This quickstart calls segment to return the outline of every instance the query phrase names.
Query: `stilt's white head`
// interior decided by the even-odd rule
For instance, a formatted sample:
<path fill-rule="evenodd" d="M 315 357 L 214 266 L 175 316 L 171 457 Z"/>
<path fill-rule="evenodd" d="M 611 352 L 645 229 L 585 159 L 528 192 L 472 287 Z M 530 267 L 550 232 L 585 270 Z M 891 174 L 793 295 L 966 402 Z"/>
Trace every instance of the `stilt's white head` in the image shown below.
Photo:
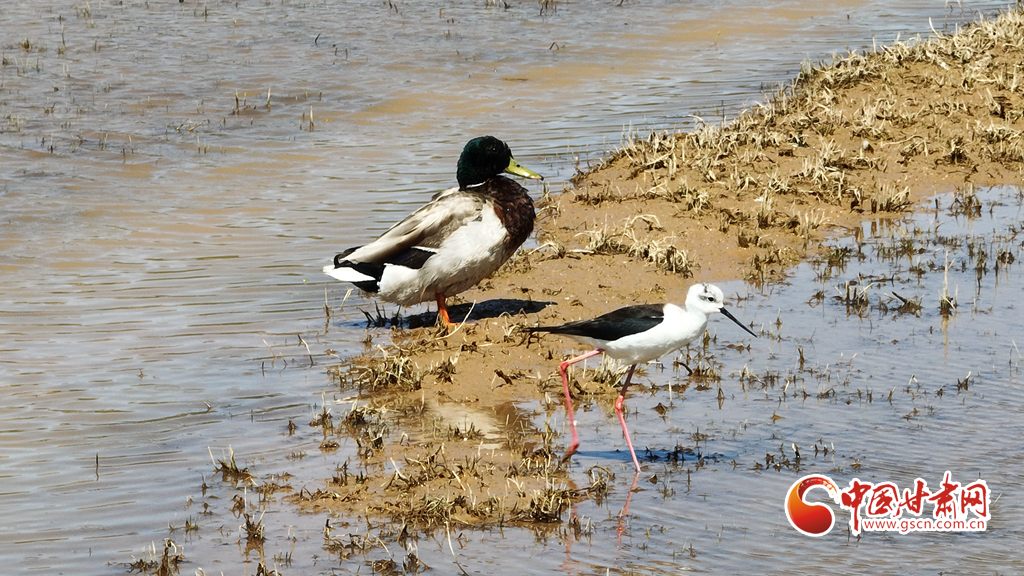
<path fill-rule="evenodd" d="M 755 333 L 741 323 L 724 307 L 724 294 L 721 289 L 712 284 L 706 283 L 701 283 L 692 286 L 688 292 L 685 306 L 688 311 L 700 311 L 706 315 L 710 315 L 716 312 L 720 312 L 750 334 L 756 337 Z"/>

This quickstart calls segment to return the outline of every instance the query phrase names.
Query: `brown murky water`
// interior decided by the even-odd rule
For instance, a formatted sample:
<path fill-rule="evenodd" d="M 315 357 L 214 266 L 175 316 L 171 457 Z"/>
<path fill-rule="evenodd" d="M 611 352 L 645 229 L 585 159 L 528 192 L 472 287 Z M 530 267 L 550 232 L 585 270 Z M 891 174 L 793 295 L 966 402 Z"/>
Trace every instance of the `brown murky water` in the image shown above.
<path fill-rule="evenodd" d="M 203 481 L 213 485 L 208 448 L 220 459 L 230 448 L 262 474 L 291 472 L 294 489 L 329 475 L 355 446 L 321 456 L 316 435 L 304 426 L 329 387 L 327 348 L 342 356 L 361 348 L 361 315 L 352 307 L 341 323 L 325 324 L 324 298 L 337 305 L 345 291 L 325 283 L 318 269 L 339 249 L 371 239 L 451 180 L 455 158 L 468 137 L 491 132 L 509 142 L 521 162 L 545 174 L 555 189 L 590 158 L 616 144 L 625 126 L 678 127 L 731 115 L 795 73 L 802 61 L 930 30 L 947 30 L 1001 3 L 848 2 L 833 6 L 797 1 L 765 7 L 754 3 L 509 4 L 508 10 L 481 3 L 153 2 L 6 3 L 0 12 L 0 496 L 0 563 L 8 573 L 111 573 L 169 535 L 186 546 L 187 570 L 249 572 L 227 489 L 202 494 Z M 911 536 L 850 543 L 836 533 L 826 548 L 791 531 L 778 504 L 795 471 L 746 472 L 781 444 L 835 443 L 835 460 L 809 460 L 805 466 L 846 477 L 855 458 L 863 470 L 902 484 L 920 474 L 936 481 L 942 470 L 986 478 L 998 490 L 1019 491 L 1019 464 L 1002 450 L 1001 434 L 1019 435 L 1014 326 L 1006 326 L 1020 284 L 1018 264 L 975 285 L 971 268 L 960 282 L 961 313 L 943 326 L 932 307 L 910 319 L 876 311 L 853 316 L 827 299 L 809 308 L 804 302 L 820 289 L 830 296 L 837 278 L 817 282 L 813 267 L 800 268 L 790 283 L 737 308 L 742 318 L 772 323 L 782 310 L 782 340 L 746 353 L 720 353 L 728 399 L 720 411 L 710 392 L 687 391 L 664 419 L 630 425 L 655 454 L 689 442 L 696 428 L 710 436 L 699 448 L 719 462 L 688 477 L 689 464 L 671 465 L 634 497 L 621 526 L 616 517 L 628 487 L 612 419 L 584 412 L 594 437 L 578 459 L 580 469 L 612 459 L 620 489 L 600 506 L 587 502 L 576 511 L 595 527 L 583 540 L 501 531 L 463 533 L 459 560 L 472 573 L 521 573 L 523 564 L 497 559 L 499 555 L 529 556 L 537 572 L 675 572 L 682 566 L 709 571 L 760 571 L 769 557 L 783 569 L 813 573 L 837 565 L 864 571 L 885 554 L 927 559 L 943 570 L 968 559 L 1005 567 L 1020 531 L 1007 519 L 1021 514 L 1010 497 L 994 511 L 996 531 L 977 536 Z M 340 565 L 321 550 L 323 519 L 299 517 L 282 505 L 267 512 L 267 556 L 292 554 L 286 573 L 330 572 Z M 421 558 L 434 567 L 450 567 L 447 542 L 436 534 L 420 541 Z M 755 374 L 778 371 L 781 383 L 762 391 L 741 389 L 737 369 L 746 363 Z M 813 394 L 810 400 L 778 399 L 787 376 Z M 667 391 L 629 398 L 640 415 L 667 398 Z M 935 295 L 933 270 L 906 292 Z M 802 345 L 814 374 L 796 370 L 794 347 Z M 973 371 L 971 393 L 955 394 L 955 380 Z M 898 451 L 888 448 L 892 430 L 904 430 Z M 874 403 L 855 396 L 858 388 L 875 390 Z M 286 436 L 289 419 L 301 425 L 295 438 Z M 879 400 L 895 387 L 893 406 Z M 310 343 L 313 365 L 298 337 Z"/>

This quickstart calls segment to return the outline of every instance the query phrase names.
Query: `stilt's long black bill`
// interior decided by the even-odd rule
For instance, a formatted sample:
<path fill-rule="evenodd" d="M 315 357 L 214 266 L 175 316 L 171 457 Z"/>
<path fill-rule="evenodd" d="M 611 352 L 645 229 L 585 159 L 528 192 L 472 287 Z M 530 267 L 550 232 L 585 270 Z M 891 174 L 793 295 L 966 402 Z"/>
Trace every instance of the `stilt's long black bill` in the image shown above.
<path fill-rule="evenodd" d="M 739 326 L 744 330 L 756 338 L 758 336 L 755 333 L 741 323 L 740 321 L 724 308 L 720 308 L 720 312 Z"/>

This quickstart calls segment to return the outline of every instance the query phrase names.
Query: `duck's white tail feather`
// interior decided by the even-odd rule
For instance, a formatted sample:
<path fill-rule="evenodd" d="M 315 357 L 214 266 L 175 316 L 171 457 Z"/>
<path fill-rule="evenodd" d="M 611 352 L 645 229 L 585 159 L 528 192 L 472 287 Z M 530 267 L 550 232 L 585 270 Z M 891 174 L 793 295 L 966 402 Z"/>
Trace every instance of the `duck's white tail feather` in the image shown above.
<path fill-rule="evenodd" d="M 329 276 L 343 282 L 357 282 L 376 281 L 375 278 L 359 272 L 353 268 L 345 267 L 336 267 L 332 264 L 323 267 L 323 272 Z"/>

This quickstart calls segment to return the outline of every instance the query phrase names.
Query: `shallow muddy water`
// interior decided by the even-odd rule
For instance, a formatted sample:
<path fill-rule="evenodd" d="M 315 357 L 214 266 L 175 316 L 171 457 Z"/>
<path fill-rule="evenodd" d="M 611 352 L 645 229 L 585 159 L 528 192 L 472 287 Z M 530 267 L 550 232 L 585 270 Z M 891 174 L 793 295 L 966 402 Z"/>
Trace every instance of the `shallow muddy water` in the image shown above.
<path fill-rule="evenodd" d="M 6 3 L 0 13 L 0 469 L 0 562 L 6 573 L 115 574 L 167 536 L 186 546 L 184 571 L 256 572 L 238 542 L 239 520 L 230 513 L 233 490 L 213 478 L 210 454 L 223 459 L 229 450 L 262 476 L 289 473 L 295 490 L 329 476 L 355 445 L 324 455 L 308 422 L 332 387 L 325 366 L 363 347 L 358 299 L 331 325 L 324 320 L 324 299 L 337 309 L 345 288 L 325 282 L 319 268 L 338 250 L 374 237 L 451 181 L 458 152 L 469 137 L 490 132 L 508 141 L 522 163 L 545 174 L 556 191 L 587 160 L 616 144 L 625 126 L 673 128 L 730 117 L 797 72 L 801 62 L 930 30 L 952 31 L 956 24 L 996 10 L 1001 3 L 849 2 L 834 6 L 796 1 L 764 7 L 754 3 L 510 3 L 507 10 L 479 3 L 167 2 Z M 568 547 L 565 537 L 510 531 L 463 532 L 459 559 L 469 572 L 520 573 L 523 565 L 495 560 L 494 549 L 529 555 L 538 572 L 675 571 L 684 563 L 709 572 L 756 569 L 783 550 L 805 550 L 790 568 L 814 573 L 840 556 L 852 571 L 888 547 L 956 566 L 965 548 L 990 561 L 1020 537 L 1016 526 L 997 521 L 1020 513 L 1007 501 L 994 514 L 994 531 L 979 536 L 875 538 L 876 547 L 835 540 L 817 565 L 818 544 L 791 531 L 776 504 L 797 473 L 746 471 L 780 444 L 835 443 L 835 457 L 806 463 L 844 479 L 858 457 L 864 470 L 901 484 L 921 474 L 934 483 L 942 470 L 981 477 L 1009 492 L 1020 490 L 1016 460 L 1002 454 L 998 433 L 1019 434 L 1016 396 L 1004 366 L 1017 367 L 1009 342 L 1021 326 L 1002 327 L 1019 286 L 1019 265 L 985 277 L 975 305 L 973 277 L 959 280 L 961 311 L 943 327 L 930 303 L 919 319 L 878 313 L 852 317 L 829 299 L 808 308 L 803 301 L 854 273 L 852 263 L 836 278 L 818 283 L 811 265 L 797 270 L 790 284 L 732 306 L 741 318 L 771 326 L 782 317 L 781 341 L 759 340 L 749 353 L 718 352 L 727 400 L 720 411 L 711 391 L 686 391 L 666 417 L 636 426 L 639 443 L 663 454 L 699 429 L 710 437 L 699 449 L 720 459 L 713 476 L 704 467 L 686 484 L 688 464 L 667 467 L 633 496 L 619 543 L 617 515 L 630 481 L 608 412 L 581 413 L 591 429 L 575 469 L 612 464 L 618 488 L 602 506 L 583 503 L 575 513 L 593 521 L 593 533 Z M 357 561 L 340 562 L 322 552 L 322 518 L 300 517 L 285 504 L 268 508 L 266 552 L 286 574 L 369 570 Z M 817 394 L 823 385 L 838 391 L 824 400 L 778 400 L 780 383 L 764 392 L 742 391 L 736 371 L 745 364 L 759 377 L 772 370 Z M 436 533 L 420 540 L 421 557 L 434 568 L 450 569 L 448 543 Z M 667 398 L 667 389 L 653 395 L 633 394 L 628 405 L 642 415 Z M 891 430 L 908 430 L 897 458 L 883 448 Z M 847 349 L 814 342 L 824 332 L 848 335 Z M 816 373 L 797 372 L 792 354 L 799 344 Z M 907 293 L 935 295 L 934 272 Z M 967 394 L 955 394 L 955 378 L 980 378 Z M 875 390 L 874 402 L 851 398 L 857 387 Z M 927 393 L 902 392 L 912 374 Z M 819 373 L 848 384 L 821 384 Z M 902 372 L 916 355 L 921 369 Z M 721 339 L 739 341 L 724 325 Z M 893 405 L 880 401 L 894 387 Z M 915 407 L 925 415 L 903 419 Z"/>

